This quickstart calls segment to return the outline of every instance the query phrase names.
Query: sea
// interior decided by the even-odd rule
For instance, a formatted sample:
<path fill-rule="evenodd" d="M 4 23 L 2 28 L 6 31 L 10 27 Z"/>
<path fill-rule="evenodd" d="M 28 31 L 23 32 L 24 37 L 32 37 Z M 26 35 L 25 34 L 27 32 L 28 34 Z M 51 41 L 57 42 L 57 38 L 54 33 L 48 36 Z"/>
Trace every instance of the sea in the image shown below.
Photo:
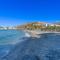
<path fill-rule="evenodd" d="M 6 56 L 10 51 L 10 50 L 14 48 L 16 44 L 18 44 L 20 42 L 24 41 L 22 38 L 27 36 L 29 36 L 22 31 L 20 30 L 0 30 L 0 57 Z"/>
<path fill-rule="evenodd" d="M 36 38 L 32 37 L 26 32 L 25 32 L 22 30 L 0 30 L 0 60 L 60 60 L 60 33 L 52 33 L 54 32 L 50 33 L 45 33 L 38 36 L 42 36 L 40 38 Z"/>

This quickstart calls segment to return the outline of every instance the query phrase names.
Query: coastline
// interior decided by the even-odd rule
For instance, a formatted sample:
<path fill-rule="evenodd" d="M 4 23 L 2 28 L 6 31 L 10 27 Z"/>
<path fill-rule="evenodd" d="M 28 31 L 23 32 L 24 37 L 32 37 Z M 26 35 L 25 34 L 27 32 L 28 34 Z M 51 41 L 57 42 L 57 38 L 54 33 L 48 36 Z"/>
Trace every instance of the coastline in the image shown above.
<path fill-rule="evenodd" d="M 24 32 L 30 35 L 30 37 L 35 37 L 40 38 L 41 35 L 49 33 L 52 34 L 53 32 L 53 34 L 57 33 L 60 34 L 60 32 L 52 31 L 44 31 L 32 30 L 23 30 Z"/>

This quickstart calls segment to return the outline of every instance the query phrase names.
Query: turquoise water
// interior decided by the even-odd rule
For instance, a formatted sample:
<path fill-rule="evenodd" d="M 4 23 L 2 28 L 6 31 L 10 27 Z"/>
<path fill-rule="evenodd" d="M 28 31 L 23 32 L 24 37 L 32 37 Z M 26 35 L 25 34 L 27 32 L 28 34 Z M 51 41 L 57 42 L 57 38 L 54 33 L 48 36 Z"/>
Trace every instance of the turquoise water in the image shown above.
<path fill-rule="evenodd" d="M 0 45 L 9 44 L 15 44 L 19 42 L 20 40 L 21 42 L 21 39 L 24 35 L 23 31 L 15 30 L 0 30 Z"/>
<path fill-rule="evenodd" d="M 25 35 L 23 31 L 19 30 L 0 30 L 0 57 L 6 56 L 10 51 L 10 50 L 14 48 L 15 44 L 16 44 L 22 41 L 22 39 Z"/>

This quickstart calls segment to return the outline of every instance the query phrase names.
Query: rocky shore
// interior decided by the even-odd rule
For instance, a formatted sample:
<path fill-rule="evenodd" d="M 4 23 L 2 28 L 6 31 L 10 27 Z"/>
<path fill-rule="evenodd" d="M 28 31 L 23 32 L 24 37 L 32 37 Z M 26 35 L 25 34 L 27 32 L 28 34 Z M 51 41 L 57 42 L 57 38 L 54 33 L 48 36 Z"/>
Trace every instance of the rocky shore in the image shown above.
<path fill-rule="evenodd" d="M 40 38 L 40 36 L 45 34 L 50 33 L 51 34 L 52 32 L 52 34 L 56 33 L 60 33 L 60 32 L 52 31 L 45 31 L 33 30 L 23 30 L 24 32 L 30 35 L 30 37 L 33 37 Z"/>

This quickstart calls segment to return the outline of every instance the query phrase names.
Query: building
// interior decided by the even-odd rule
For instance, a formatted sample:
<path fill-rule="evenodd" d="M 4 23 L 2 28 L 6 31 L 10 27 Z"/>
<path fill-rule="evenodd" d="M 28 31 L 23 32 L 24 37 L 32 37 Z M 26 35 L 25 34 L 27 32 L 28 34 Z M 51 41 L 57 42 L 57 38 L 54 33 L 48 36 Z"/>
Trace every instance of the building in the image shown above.
<path fill-rule="evenodd" d="M 49 24 L 44 22 L 36 22 L 32 24 L 35 26 L 43 26 L 47 27 Z"/>

